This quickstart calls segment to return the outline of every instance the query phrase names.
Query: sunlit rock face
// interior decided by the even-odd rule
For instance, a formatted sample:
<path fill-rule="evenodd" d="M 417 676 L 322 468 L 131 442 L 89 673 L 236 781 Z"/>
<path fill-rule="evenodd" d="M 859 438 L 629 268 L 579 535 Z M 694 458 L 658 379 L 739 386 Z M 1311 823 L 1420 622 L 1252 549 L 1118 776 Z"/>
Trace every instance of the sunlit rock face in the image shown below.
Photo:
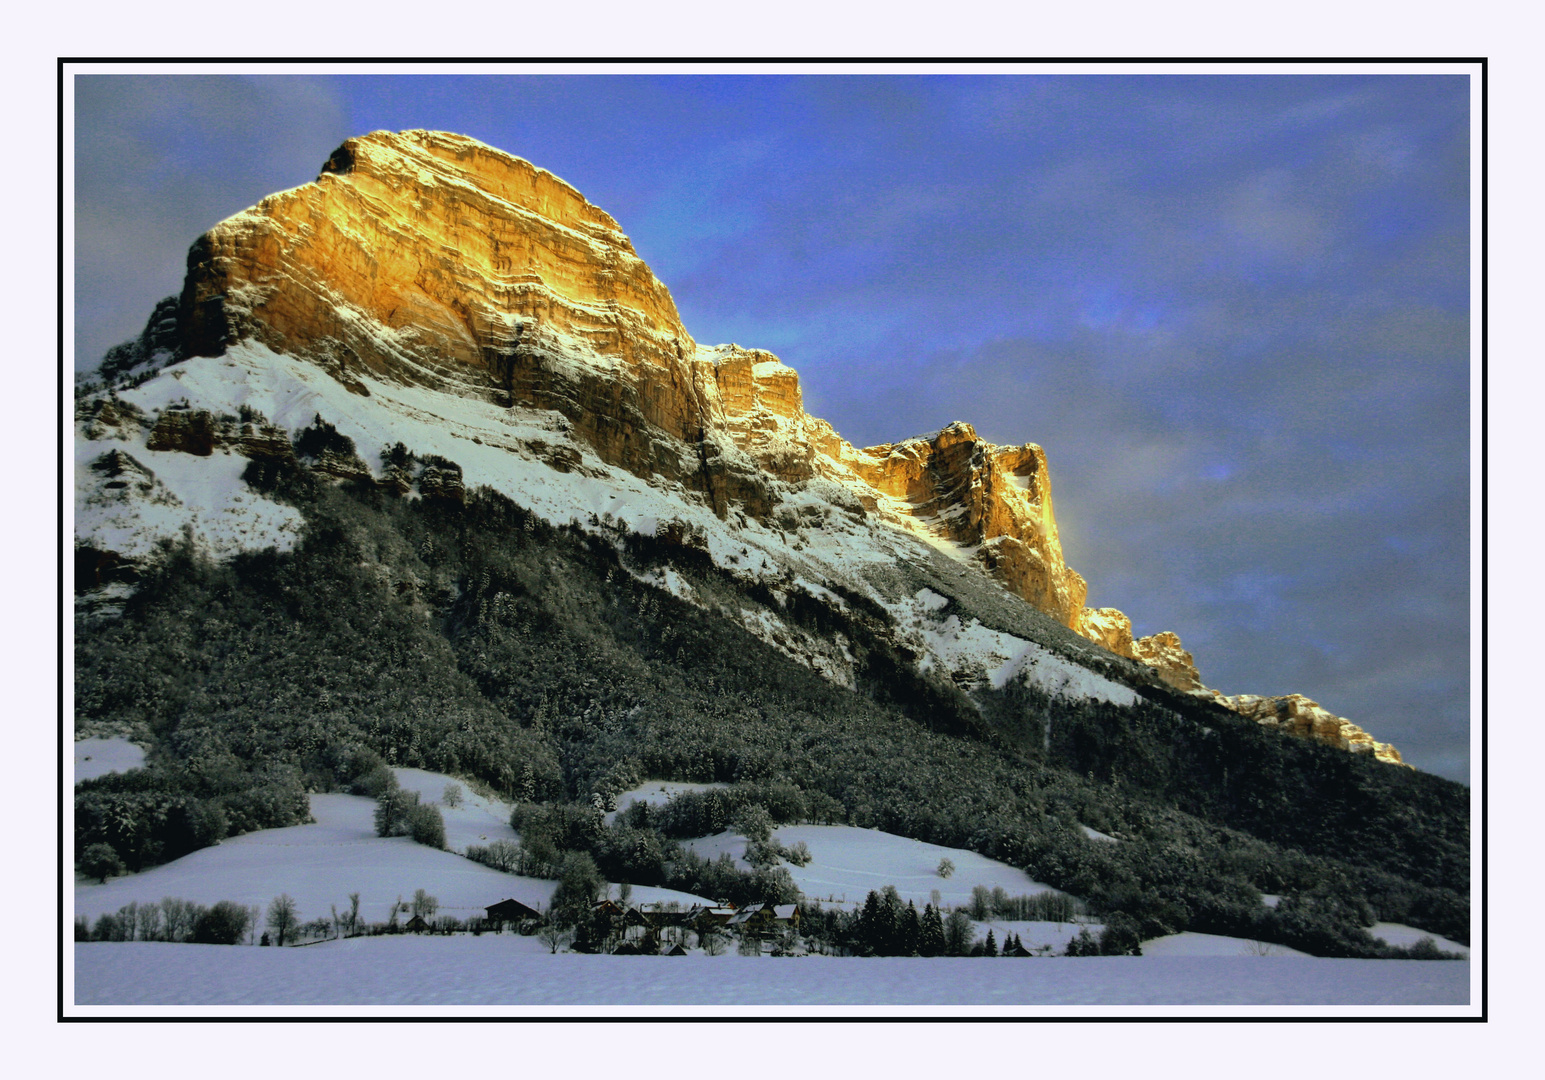
<path fill-rule="evenodd" d="M 571 419 L 604 459 L 641 474 L 691 475 L 701 463 L 662 437 L 697 443 L 705 414 L 690 372 L 695 345 L 680 324 L 673 301 L 611 218 L 554 175 L 461 135 L 411 130 L 352 138 L 331 155 L 316 182 L 276 194 L 211 229 L 193 246 L 179 309 L 184 355 L 218 355 L 237 340 L 253 339 L 276 351 L 312 359 L 348 386 L 361 371 L 430 387 L 477 394 L 507 404 L 556 410 Z"/>
<path fill-rule="evenodd" d="M 721 516 L 732 508 L 764 520 L 778 503 L 777 483 L 798 485 L 819 477 L 846 484 L 860 505 L 979 565 L 1031 603 L 1076 627 L 1086 590 L 1083 579 L 1065 565 L 1057 535 L 1045 455 L 1038 446 L 994 447 L 961 423 L 924 438 L 859 451 L 804 411 L 798 375 L 770 353 L 728 346 L 700 349 L 681 324 L 673 302 L 614 221 L 560 178 L 462 135 L 410 130 L 351 138 L 329 158 L 316 182 L 274 195 L 213 228 L 193 246 L 179 312 L 183 355 L 218 355 L 235 341 L 253 339 L 278 352 L 310 359 L 364 394 L 361 372 L 510 405 L 558 411 L 603 460 L 641 476 L 664 478 L 705 494 Z M 161 434 L 166 443 L 208 452 L 209 437 L 184 423 Z"/>
<path fill-rule="evenodd" d="M 1078 624 L 1074 628 L 1080 634 L 1119 655 L 1132 658 L 1134 643 L 1130 619 L 1118 609 L 1106 607 L 1095 609 L 1085 608 L 1080 612 Z"/>
<path fill-rule="evenodd" d="M 1045 452 L 1037 445 L 997 446 L 980 439 L 969 424 L 957 423 L 931 435 L 865 449 L 851 454 L 844 462 L 865 482 L 886 498 L 889 511 L 910 519 L 927 532 L 951 545 L 1029 602 L 1077 630 L 1087 591 L 1085 580 L 1065 564 L 1055 521 Z"/>
<path fill-rule="evenodd" d="M 1357 725 L 1326 710 L 1316 702 L 1297 694 L 1275 697 L 1244 695 L 1218 698 L 1220 702 L 1237 712 L 1260 723 L 1299 737 L 1313 739 L 1350 752 L 1373 754 L 1378 760 L 1393 764 L 1404 764 L 1397 749 L 1389 744 L 1378 742 Z"/>
<path fill-rule="evenodd" d="M 351 138 L 331 155 L 314 182 L 274 195 L 214 227 L 193 245 L 181 298 L 158 309 L 144 335 L 113 362 L 130 373 L 176 357 L 217 356 L 243 340 L 316 364 L 358 395 L 370 395 L 365 378 L 479 399 L 503 408 L 549 410 L 566 419 L 565 441 L 538 455 L 560 473 L 585 470 L 576 447 L 591 449 L 604 463 L 702 501 L 727 522 L 749 517 L 781 529 L 792 519 L 779 505 L 791 495 L 812 493 L 873 529 L 899 529 L 990 576 L 1040 610 L 1112 652 L 1145 664 L 1176 690 L 1214 699 L 1264 724 L 1398 763 L 1398 753 L 1304 698 L 1224 697 L 1203 685 L 1192 656 L 1170 632 L 1135 640 L 1128 617 L 1114 608 L 1085 609 L 1087 583 L 1063 560 L 1046 457 L 1039 445 L 997 446 L 980 438 L 968 423 L 887 445 L 857 449 L 804 409 L 798 374 L 771 353 L 732 345 L 699 346 L 683 328 L 673 301 L 612 218 L 550 172 L 463 136 L 427 130 Z M 100 403 L 85 422 L 93 439 L 148 427 L 148 448 L 205 456 L 229 448 L 255 460 L 293 457 L 287 434 L 265 422 L 169 409 L 152 421 Z M 375 483 L 432 497 L 461 499 L 462 477 L 431 464 L 416 476 L 390 465 Z M 329 475 L 367 480 L 373 468 L 352 454 L 313 463 Z"/>
<path fill-rule="evenodd" d="M 1377 742 L 1359 726 L 1322 708 L 1319 704 L 1297 693 L 1273 698 L 1249 694 L 1226 696 L 1204 685 L 1191 652 L 1184 649 L 1178 636 L 1169 630 L 1133 641 L 1129 619 L 1115 608 L 1084 609 L 1079 632 L 1112 650 L 1150 667 L 1166 683 L 1180 691 L 1207 698 L 1257 722 L 1297 737 L 1313 739 L 1353 753 L 1372 753 L 1379 761 L 1404 765 L 1398 750 L 1390 744 Z"/>

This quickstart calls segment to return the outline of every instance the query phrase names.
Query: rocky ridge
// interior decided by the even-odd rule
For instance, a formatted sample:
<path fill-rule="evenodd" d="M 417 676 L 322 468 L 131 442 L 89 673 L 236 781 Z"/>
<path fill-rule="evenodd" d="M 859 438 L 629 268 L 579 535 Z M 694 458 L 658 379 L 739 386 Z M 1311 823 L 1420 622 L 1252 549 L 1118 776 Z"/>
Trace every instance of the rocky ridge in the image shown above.
<path fill-rule="evenodd" d="M 701 347 L 684 329 L 668 292 L 639 257 L 615 221 L 556 176 L 469 138 L 440 132 L 408 131 L 351 138 L 329 158 L 315 182 L 274 195 L 214 227 L 193 245 L 181 297 L 158 306 L 139 343 L 114 357 L 118 370 L 150 374 L 157 363 L 224 355 L 244 342 L 311 363 L 359 398 L 392 386 L 425 388 L 526 416 L 548 415 L 553 439 L 526 439 L 521 448 L 555 471 L 601 475 L 585 456 L 699 501 L 728 524 L 750 521 L 783 534 L 836 508 L 850 519 L 900 532 L 981 571 L 1082 637 L 1152 669 L 1168 684 L 1285 731 L 1398 763 L 1399 753 L 1297 694 L 1286 698 L 1226 697 L 1203 686 L 1193 659 L 1171 632 L 1133 640 L 1129 618 L 1112 608 L 1086 608 L 1087 584 L 1064 560 L 1056 525 L 1047 460 L 1039 445 L 993 446 L 963 423 L 897 443 L 857 449 L 804 409 L 798 374 L 770 353 L 728 345 Z M 260 416 L 232 417 L 168 405 L 151 422 L 120 403 L 99 401 L 82 421 L 93 439 L 148 425 L 147 448 L 206 456 L 222 450 L 254 459 L 294 456 L 286 431 Z M 463 481 L 450 462 L 418 466 L 415 474 L 383 461 L 379 484 L 455 498 Z M 375 472 L 351 450 L 326 449 L 309 464 L 339 478 L 375 478 Z"/>

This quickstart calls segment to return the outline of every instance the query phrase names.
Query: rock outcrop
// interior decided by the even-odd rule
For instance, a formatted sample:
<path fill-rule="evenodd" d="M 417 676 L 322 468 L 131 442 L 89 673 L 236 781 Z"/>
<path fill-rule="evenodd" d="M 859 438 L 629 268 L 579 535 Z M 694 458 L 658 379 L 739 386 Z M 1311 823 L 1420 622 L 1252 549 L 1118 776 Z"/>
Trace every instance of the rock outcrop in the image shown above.
<path fill-rule="evenodd" d="M 1049 473 L 1043 450 L 1034 444 L 1011 447 L 996 446 L 979 439 L 969 424 L 957 423 L 931 435 L 847 454 L 844 461 L 858 476 L 888 499 L 887 508 L 920 524 L 928 532 L 950 544 L 1026 600 L 1075 630 L 1080 626 L 1087 586 L 1083 578 L 1064 563 L 1053 510 Z"/>
<path fill-rule="evenodd" d="M 587 470 L 572 445 L 584 445 L 606 464 L 698 498 L 726 521 L 740 515 L 782 528 L 799 517 L 779 508 L 792 493 L 818 486 L 832 506 L 903 529 L 962 562 L 973 564 L 1061 623 L 1115 653 L 1147 665 L 1177 690 L 1214 698 L 1261 722 L 1398 761 L 1354 726 L 1331 716 L 1306 699 L 1225 699 L 1204 686 L 1191 656 L 1172 632 L 1134 640 L 1129 619 L 1113 608 L 1085 609 L 1087 583 L 1066 564 L 1058 536 L 1046 457 L 1039 445 L 993 446 L 965 423 L 893 444 L 857 449 L 804 409 L 798 374 L 772 354 L 731 345 L 699 347 L 682 325 L 673 301 L 612 218 L 551 173 L 464 136 L 427 130 L 351 138 L 333 153 L 314 182 L 274 195 L 216 226 L 193 244 L 181 297 L 159 306 L 141 338 L 113 354 L 113 370 L 135 378 L 172 358 L 220 355 L 236 342 L 251 341 L 319 365 L 349 390 L 369 397 L 371 382 L 422 386 L 515 409 L 551 410 L 563 416 L 571 445 L 528 444 L 538 458 L 560 472 Z M 286 433 L 259 423 L 169 408 L 156 419 L 147 446 L 205 456 L 224 448 L 262 460 L 295 459 Z M 304 456 L 314 471 L 440 498 L 462 498 L 461 473 L 440 463 L 383 462 L 379 477 L 348 445 Z M 89 422 L 101 433 L 149 421 L 104 406 Z"/>
<path fill-rule="evenodd" d="M 639 474 L 686 480 L 699 470 L 700 458 L 681 449 L 703 440 L 704 409 L 691 374 L 695 345 L 681 325 L 669 293 L 637 255 L 614 220 L 553 174 L 462 136 L 421 130 L 351 138 L 332 155 L 315 182 L 275 195 L 214 227 L 192 246 L 179 309 L 183 355 L 217 355 L 241 339 L 316 361 L 347 386 L 366 393 L 360 373 L 489 397 L 504 404 L 556 410 L 570 419 L 603 459 Z"/>
<path fill-rule="evenodd" d="M 1253 695 L 1219 696 L 1219 701 L 1235 711 L 1266 726 L 1277 728 L 1289 734 L 1322 742 L 1350 752 L 1372 754 L 1379 760 L 1391 764 L 1404 765 L 1398 750 L 1389 744 L 1378 742 L 1356 724 L 1330 713 L 1316 702 L 1298 694 L 1274 697 L 1262 697 Z"/>
<path fill-rule="evenodd" d="M 1398 750 L 1390 744 L 1377 742 L 1359 726 L 1322 708 L 1319 704 L 1297 693 L 1273 698 L 1247 694 L 1228 696 L 1204 685 L 1192 654 L 1185 650 L 1177 634 L 1167 631 L 1133 640 L 1130 619 L 1114 608 L 1083 609 L 1077 631 L 1114 652 L 1150 667 L 1169 687 L 1210 700 L 1257 722 L 1300 738 L 1309 738 L 1355 753 L 1370 753 L 1385 763 L 1404 765 Z"/>

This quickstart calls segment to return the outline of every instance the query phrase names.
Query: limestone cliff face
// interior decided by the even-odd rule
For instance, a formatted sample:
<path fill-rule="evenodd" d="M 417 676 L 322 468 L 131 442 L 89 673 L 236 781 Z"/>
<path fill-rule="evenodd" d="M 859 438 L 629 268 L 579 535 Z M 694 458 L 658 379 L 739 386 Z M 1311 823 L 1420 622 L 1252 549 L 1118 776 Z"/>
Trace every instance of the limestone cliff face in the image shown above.
<path fill-rule="evenodd" d="M 359 395 L 374 379 L 478 398 L 505 407 L 557 411 L 602 461 L 656 484 L 672 485 L 707 503 L 719 517 L 775 521 L 783 497 L 817 484 L 830 502 L 914 535 L 958 560 L 974 564 L 1033 605 L 1105 648 L 1148 665 L 1175 689 L 1214 698 L 1263 723 L 1398 761 L 1398 754 L 1305 699 L 1223 698 L 1203 685 L 1192 658 L 1171 632 L 1134 641 L 1128 617 L 1112 608 L 1085 609 L 1087 584 L 1064 560 L 1055 519 L 1047 460 L 1039 445 L 999 446 L 983 441 L 967 423 L 893 444 L 857 449 L 804 409 L 798 375 L 771 353 L 731 346 L 698 347 L 682 325 L 669 292 L 645 265 L 615 221 L 555 175 L 464 136 L 425 130 L 351 138 L 332 154 L 315 182 L 275 195 L 210 229 L 190 250 L 184 290 L 175 305 L 162 305 L 141 340 L 113 361 L 126 372 L 177 357 L 216 356 L 240 340 L 311 361 Z M 205 455 L 227 446 L 256 459 L 291 453 L 283 432 L 258 424 L 169 409 L 156 420 L 147 446 Z M 383 463 L 385 486 L 459 499 L 462 479 L 431 463 L 415 476 L 401 464 Z M 373 469 L 351 453 L 319 466 L 339 477 L 368 478 Z M 559 447 L 547 462 L 561 472 L 583 469 L 572 448 Z M 103 410 L 93 430 L 139 421 Z"/>
<path fill-rule="evenodd" d="M 1191 652 L 1184 649 L 1178 635 L 1168 631 L 1133 640 L 1129 618 L 1114 608 L 1086 609 L 1081 612 L 1079 632 L 1116 653 L 1149 666 L 1167 684 L 1181 691 L 1211 700 L 1259 723 L 1301 738 L 1309 738 L 1355 753 L 1370 753 L 1385 763 L 1404 765 L 1398 750 L 1390 744 L 1378 742 L 1356 724 L 1329 712 L 1310 699 L 1297 694 L 1274 697 L 1251 695 L 1226 696 L 1204 685 Z"/>
<path fill-rule="evenodd" d="M 1050 480 L 1044 451 L 1037 445 L 997 446 L 979 439 L 969 424 L 956 423 L 932 435 L 870 448 L 851 454 L 845 462 L 870 486 L 885 496 L 892 512 L 912 519 L 932 534 L 953 545 L 1020 596 L 1077 630 L 1088 590 L 1084 579 L 1064 563 L 1053 509 Z"/>
<path fill-rule="evenodd" d="M 1297 694 L 1275 697 L 1244 695 L 1219 698 L 1220 702 L 1237 712 L 1266 726 L 1274 727 L 1298 737 L 1309 738 L 1355 753 L 1369 753 L 1385 763 L 1404 765 L 1398 750 L 1390 744 L 1376 742 L 1369 734 L 1352 722 L 1332 714 L 1310 699 Z"/>
<path fill-rule="evenodd" d="M 669 293 L 638 257 L 615 221 L 554 175 L 463 136 L 422 130 L 351 138 L 329 158 L 316 182 L 276 194 L 211 229 L 192 246 L 179 311 L 183 355 L 218 355 L 236 341 L 252 339 L 278 351 L 315 360 L 342 382 L 364 391 L 360 372 L 564 413 L 604 458 L 638 473 L 681 479 L 698 471 L 698 460 L 660 436 L 695 444 L 702 439 L 703 408 L 690 372 L 695 345 L 682 327 Z"/>

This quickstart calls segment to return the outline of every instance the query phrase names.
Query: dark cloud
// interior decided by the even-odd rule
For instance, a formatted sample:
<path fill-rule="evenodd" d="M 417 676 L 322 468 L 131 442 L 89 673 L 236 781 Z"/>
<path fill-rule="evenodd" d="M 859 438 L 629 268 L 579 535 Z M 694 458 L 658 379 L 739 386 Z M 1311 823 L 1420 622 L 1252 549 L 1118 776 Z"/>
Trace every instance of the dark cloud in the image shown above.
<path fill-rule="evenodd" d="M 272 190 L 308 181 L 336 141 L 375 128 L 431 127 L 462 131 L 555 171 L 616 217 L 674 296 L 694 337 L 773 349 L 803 374 L 808 408 L 860 445 L 887 442 L 965 419 L 994 442 L 1039 442 L 1048 449 L 1068 559 L 1091 580 L 1091 602 L 1123 608 L 1142 632 L 1179 631 L 1210 684 L 1230 692 L 1305 693 L 1397 745 L 1422 768 L 1466 779 L 1469 741 L 1469 103 L 1466 80 L 1450 77 L 658 77 L 598 77 L 96 80 L 78 88 L 77 207 L 82 356 L 135 332 L 153 300 L 175 289 L 185 246 L 205 227 Z"/>

